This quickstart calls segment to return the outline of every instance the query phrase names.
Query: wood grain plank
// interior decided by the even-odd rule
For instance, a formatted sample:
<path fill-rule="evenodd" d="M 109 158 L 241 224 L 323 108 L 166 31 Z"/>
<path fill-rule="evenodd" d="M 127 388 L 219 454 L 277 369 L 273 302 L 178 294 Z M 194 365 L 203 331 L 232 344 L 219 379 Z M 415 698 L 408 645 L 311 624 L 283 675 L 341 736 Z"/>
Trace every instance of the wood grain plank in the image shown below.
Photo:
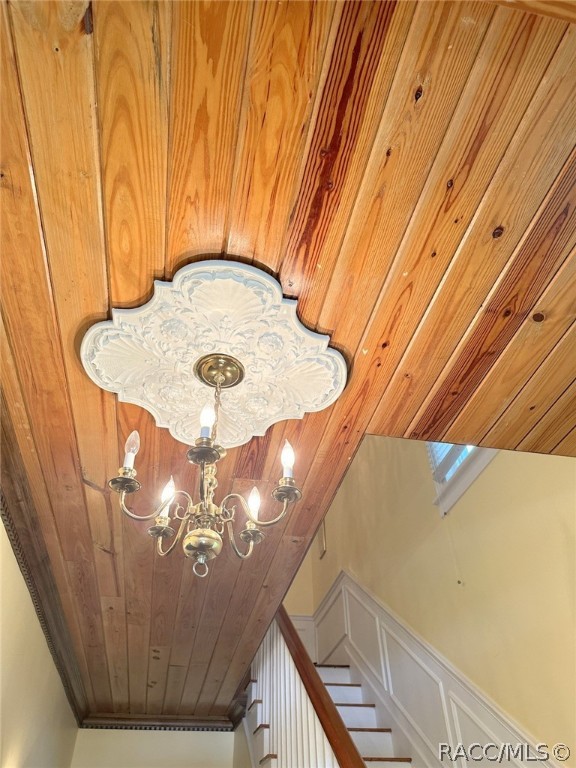
<path fill-rule="evenodd" d="M 573 457 L 576 456 L 576 428 L 573 428 L 557 446 L 553 449 L 552 454 L 556 455 Z"/>
<path fill-rule="evenodd" d="M 170 651 L 169 646 L 158 646 L 150 646 L 150 651 L 148 671 L 147 694 L 147 714 L 157 715 L 161 713 L 165 693 Z"/>
<path fill-rule="evenodd" d="M 274 270 L 281 257 L 281 245 L 292 202 L 293 186 L 298 173 L 306 140 L 306 129 L 314 103 L 312 96 L 316 91 L 332 17 L 336 6 L 331 3 L 307 4 L 293 0 L 281 4 L 257 3 L 254 12 L 248 62 L 244 80 L 244 96 L 239 128 L 239 138 L 227 236 L 226 252 L 265 261 L 268 268 Z"/>
<path fill-rule="evenodd" d="M 130 708 L 129 693 L 127 638 L 126 611 L 125 602 L 123 597 L 103 597 L 101 602 L 105 644 L 109 665 L 111 692 L 115 712 L 128 713 Z"/>
<path fill-rule="evenodd" d="M 464 336 L 447 365 L 447 373 L 442 375 L 440 384 L 432 389 L 415 421 L 415 431 L 432 429 L 436 434 L 442 434 L 474 392 L 494 363 L 533 309 L 541 294 L 563 264 L 574 252 L 576 245 L 576 150 L 551 189 L 544 204 L 533 220 L 510 262 L 510 266 L 502 271 L 479 316 Z M 568 273 L 562 272 L 564 279 Z"/>
<path fill-rule="evenodd" d="M 100 127 L 103 202 L 106 227 L 106 242 L 110 265 L 110 285 L 112 304 L 117 307 L 139 306 L 151 297 L 154 278 L 163 278 L 166 217 L 169 73 L 172 4 L 163 2 L 124 3 L 104 1 L 94 4 L 95 65 Z"/>
<path fill-rule="evenodd" d="M 573 0 L 490 0 L 490 2 L 497 3 L 506 7 L 517 10 L 551 17 L 571 23 L 576 23 L 576 5 Z"/>
<path fill-rule="evenodd" d="M 97 3 L 94 16 L 96 71 L 100 111 L 102 181 L 110 278 L 111 304 L 116 307 L 138 306 L 151 297 L 154 279 L 164 277 L 165 259 L 169 85 L 172 3 Z M 126 631 L 129 665 L 130 712 L 146 713 L 148 668 L 151 628 L 150 611 L 164 600 L 159 595 L 166 579 L 160 579 L 160 591 L 153 592 L 155 562 L 153 544 L 146 533 L 147 525 L 124 520 L 126 563 Z M 155 502 L 155 482 L 158 463 L 159 438 L 152 419 L 137 413 L 137 409 L 121 406 L 119 417 L 119 454 L 128 432 L 137 427 L 142 431 L 143 449 L 138 458 L 138 471 L 142 473 L 143 489 L 133 500 L 137 509 L 146 514 Z M 156 632 L 166 618 L 163 612 L 153 625 Z M 116 520 L 121 517 L 114 498 Z M 118 659 L 110 662 L 117 667 Z"/>
<path fill-rule="evenodd" d="M 79 324 L 85 320 L 88 304 L 87 295 L 97 295 L 101 272 L 96 255 L 99 228 L 81 225 L 81 211 L 88 209 L 89 200 L 98 211 L 97 187 L 86 180 L 93 177 L 93 144 L 76 137 L 76 128 L 81 135 L 80 125 L 61 126 L 60 116 L 67 113 L 70 93 L 86 93 L 81 75 L 91 70 L 90 48 L 81 29 L 83 5 L 50 6 L 12 5 L 11 12 L 29 133 L 31 137 L 32 159 L 41 211 L 46 246 L 61 256 L 47 265 L 40 235 L 39 215 L 35 215 L 35 203 L 29 191 L 31 163 L 22 161 L 20 193 L 30 196 L 28 225 L 14 221 L 14 233 L 23 233 L 34 242 L 25 267 L 18 252 L 5 251 L 3 306 L 13 349 L 17 349 L 17 365 L 31 411 L 31 420 L 51 502 L 59 511 L 57 524 L 78 609 L 85 643 L 103 639 L 98 594 L 76 575 L 81 571 L 98 586 L 95 572 L 95 552 L 91 541 L 106 546 L 110 532 L 102 542 L 99 518 L 107 515 L 104 505 L 86 512 L 86 502 L 77 468 L 82 464 L 91 476 L 90 458 L 100 456 L 93 440 L 79 444 L 84 450 L 79 457 L 67 393 L 72 379 L 81 393 L 87 383 L 76 356 L 75 339 Z M 87 660 L 98 680 L 93 683 L 95 696 L 102 706 L 111 706 L 103 642 Z M 103 585 L 116 585 L 115 562 L 102 550 L 97 551 L 96 572 Z M 95 410 L 101 412 L 98 394 L 91 412 L 81 397 L 76 407 L 88 429 L 102 426 L 103 416 L 93 420 Z M 64 232 L 62 221 L 69 221 L 69 204 L 77 191 L 84 203 L 72 218 L 71 239 Z M 85 248 L 90 266 L 84 272 L 81 259 L 71 268 L 63 265 L 67 254 Z M 79 120 L 92 125 L 91 107 L 93 100 L 80 98 Z M 64 299 L 61 310 L 54 313 L 53 293 Z M 63 141 L 68 151 L 56 155 L 51 148 Z M 12 114 L 15 120 L 21 119 L 19 105 Z M 20 295 L 18 303 L 12 287 L 17 284 Z M 48 55 L 44 66 L 38 51 Z M 26 279 L 30 269 L 37 279 Z M 84 173 L 79 173 L 75 162 L 79 161 Z M 58 273 L 58 261 L 66 274 Z M 24 128 L 16 136 L 26 137 Z"/>
<path fill-rule="evenodd" d="M 438 377 L 463 335 L 462 329 L 469 326 L 489 294 L 501 271 L 506 269 L 512 253 L 529 227 L 555 179 L 573 150 L 573 135 L 570 127 L 575 118 L 574 105 L 568 96 L 576 67 L 573 43 L 574 30 L 570 27 L 565 35 L 484 196 L 442 279 L 441 286 L 429 307 L 421 306 L 422 318 L 413 335 L 405 336 L 401 346 L 402 356 L 397 365 L 398 349 L 392 362 L 395 369 L 381 400 L 371 428 L 378 431 L 384 421 L 386 434 L 424 439 L 439 437 L 427 429 L 410 425 L 429 390 L 430 379 Z"/>
<path fill-rule="evenodd" d="M 351 211 L 369 159 L 378 121 L 386 101 L 415 8 L 414 4 L 389 2 L 348 2 L 334 18 L 334 40 L 325 60 L 326 73 L 310 130 L 310 137 L 306 160 L 283 247 L 285 255 L 280 267 L 280 276 L 285 292 L 300 299 L 299 313 L 308 326 L 317 325 L 319 310 Z"/>
<path fill-rule="evenodd" d="M 240 104 L 253 7 L 252 2 L 231 2 L 210 3 L 178 3 L 173 5 L 173 41 L 170 120 L 169 191 L 168 238 L 166 252 L 166 271 L 170 275 L 185 261 L 198 254 L 219 253 L 223 250 L 238 130 Z"/>
<path fill-rule="evenodd" d="M 443 275 L 522 116 L 535 91 L 565 29 L 561 23 L 530 19 L 500 9 L 492 18 L 481 16 L 484 25 L 491 20 L 484 39 L 473 38 L 470 53 L 463 57 L 456 47 L 470 48 L 461 28 L 460 6 L 444 5 L 444 13 L 451 12 L 449 25 L 437 17 L 447 36 L 437 39 L 436 27 L 423 27 L 419 36 L 410 34 L 412 55 L 403 59 L 399 70 L 405 74 L 394 83 L 373 154 L 372 170 L 361 193 L 334 274 L 321 319 L 324 327 L 334 327 L 341 291 L 360 296 L 370 307 L 376 303 L 383 282 L 386 302 L 395 308 L 384 330 L 386 367 L 395 364 L 411 331 L 403 318 L 423 313 Z M 350 321 L 339 332 L 347 344 L 357 343 L 363 330 Z M 423 95 L 416 102 L 413 97 L 420 81 Z M 404 332 L 406 341 L 397 337 Z"/>
<path fill-rule="evenodd" d="M 525 436 L 538 428 L 545 431 L 548 425 L 550 404 L 554 402 L 560 394 L 568 390 L 574 378 L 574 373 L 570 366 L 563 365 L 564 361 L 572 359 L 576 348 L 576 325 L 573 318 L 572 324 L 557 345 L 537 368 L 532 376 L 479 443 L 485 446 L 497 446 L 504 442 L 515 447 L 520 445 Z M 572 428 L 572 424 L 566 424 L 566 433 Z"/>
<path fill-rule="evenodd" d="M 576 417 L 576 378 L 571 384 L 558 398 L 549 409 L 546 414 L 546 418 L 535 425 L 526 435 L 517 446 L 519 450 L 532 451 L 543 453 L 551 453 L 570 433 Z"/>
<path fill-rule="evenodd" d="M 534 310 L 526 319 L 515 336 L 468 400 L 465 406 L 443 437 L 446 442 L 481 444 L 485 436 L 540 366 L 544 362 L 576 320 L 576 308 L 574 304 L 574 285 L 576 281 L 576 259 L 568 259 L 535 305 Z M 563 371 L 562 361 L 570 358 L 560 356 L 557 361 Z M 489 405 L 483 404 L 486 397 Z M 526 355 L 526 350 L 530 350 L 530 355 Z"/>
<path fill-rule="evenodd" d="M 148 522 L 139 523 L 122 515 L 117 499 L 113 500 L 116 519 L 122 520 L 124 557 L 124 587 L 125 591 L 129 672 L 130 712 L 141 715 L 146 713 L 149 653 L 154 562 L 154 542 L 147 534 Z M 132 430 L 137 429 L 141 437 L 141 448 L 135 464 L 142 489 L 127 502 L 136 514 L 147 515 L 155 502 L 158 489 L 154 484 L 159 464 L 159 453 L 158 432 L 153 418 L 148 412 L 133 405 L 118 404 L 119 437 L 118 454 L 123 457 L 123 443 Z"/>

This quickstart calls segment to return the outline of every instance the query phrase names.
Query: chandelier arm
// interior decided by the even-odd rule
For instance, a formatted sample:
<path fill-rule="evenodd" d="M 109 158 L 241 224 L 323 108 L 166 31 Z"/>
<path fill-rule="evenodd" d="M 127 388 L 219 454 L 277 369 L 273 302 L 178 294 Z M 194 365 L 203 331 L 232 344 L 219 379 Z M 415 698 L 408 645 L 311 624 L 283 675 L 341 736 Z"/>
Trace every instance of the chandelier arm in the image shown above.
<path fill-rule="evenodd" d="M 187 506 L 185 511 L 184 516 L 181 517 L 175 513 L 175 517 L 180 520 L 188 519 L 191 514 L 192 509 L 194 505 L 194 502 L 190 494 L 185 491 L 181 490 L 177 490 L 174 496 L 174 499 L 180 495 L 184 497 L 187 501 Z"/>
<path fill-rule="evenodd" d="M 162 537 L 157 538 L 157 551 L 160 556 L 164 557 L 170 554 L 173 550 L 176 545 L 180 540 L 182 536 L 185 526 L 190 516 L 188 513 L 187 515 L 182 518 L 181 519 L 180 525 L 177 533 L 167 550 L 164 551 L 162 548 Z"/>
<path fill-rule="evenodd" d="M 249 558 L 253 550 L 254 542 L 252 541 L 249 542 L 247 551 L 244 554 L 240 551 L 236 543 L 234 533 L 232 522 L 229 519 L 226 524 L 228 531 L 229 539 L 232 547 L 236 555 L 241 559 L 245 559 Z"/>
<path fill-rule="evenodd" d="M 155 518 L 158 514 L 160 510 L 156 510 L 152 513 L 144 516 L 138 515 L 130 511 L 130 509 L 125 505 L 126 491 L 121 491 L 119 500 L 121 509 L 124 514 L 133 519 L 140 521 L 146 521 Z"/>
<path fill-rule="evenodd" d="M 288 507 L 291 502 L 287 499 L 283 500 L 283 505 L 281 513 L 277 517 L 272 520 L 267 521 L 263 521 L 253 516 L 247 503 L 243 496 L 236 493 L 232 493 L 224 497 L 221 503 L 221 507 L 224 508 L 228 499 L 234 498 L 238 500 L 249 520 L 259 527 L 264 527 L 273 525 L 279 522 L 287 514 Z"/>

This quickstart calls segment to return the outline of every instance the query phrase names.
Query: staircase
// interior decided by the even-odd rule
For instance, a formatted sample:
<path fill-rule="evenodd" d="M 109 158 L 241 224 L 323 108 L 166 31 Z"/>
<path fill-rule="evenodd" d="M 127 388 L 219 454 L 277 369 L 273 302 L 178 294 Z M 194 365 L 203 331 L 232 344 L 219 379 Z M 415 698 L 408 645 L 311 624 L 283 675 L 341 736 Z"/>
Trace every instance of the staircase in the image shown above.
<path fill-rule="evenodd" d="M 352 682 L 350 668 L 343 665 L 316 665 L 317 670 L 340 714 L 367 767 L 372 768 L 404 768 L 411 763 L 411 758 L 394 756 L 391 728 L 378 727 L 376 707 L 373 703 L 367 703 L 361 684 Z"/>

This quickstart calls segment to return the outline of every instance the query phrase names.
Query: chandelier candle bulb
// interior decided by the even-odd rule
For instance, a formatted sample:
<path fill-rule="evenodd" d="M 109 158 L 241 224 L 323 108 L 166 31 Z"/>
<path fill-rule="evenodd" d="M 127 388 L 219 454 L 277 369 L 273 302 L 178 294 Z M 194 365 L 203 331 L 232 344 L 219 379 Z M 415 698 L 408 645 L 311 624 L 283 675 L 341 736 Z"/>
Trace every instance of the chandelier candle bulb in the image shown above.
<path fill-rule="evenodd" d="M 138 431 L 134 430 L 127 439 L 125 445 L 125 454 L 123 467 L 129 469 L 134 469 L 135 457 L 139 450 L 140 446 L 140 437 Z"/>
<path fill-rule="evenodd" d="M 253 487 L 248 499 L 248 507 L 255 521 L 258 521 L 258 518 L 261 501 L 260 494 L 257 488 Z"/>
<path fill-rule="evenodd" d="M 286 478 L 293 478 L 293 470 L 295 458 L 294 452 L 290 443 L 286 439 L 284 447 L 281 454 L 281 461 L 283 468 L 283 476 Z"/>
<path fill-rule="evenodd" d="M 169 515 L 169 508 L 174 498 L 176 491 L 175 484 L 172 475 L 170 479 L 164 488 L 161 495 L 162 507 L 160 515 L 167 518 Z"/>
<path fill-rule="evenodd" d="M 213 426 L 215 422 L 216 416 L 214 407 L 210 404 L 206 404 L 202 410 L 200 416 L 200 423 L 201 427 L 200 436 L 202 438 L 210 438 Z"/>

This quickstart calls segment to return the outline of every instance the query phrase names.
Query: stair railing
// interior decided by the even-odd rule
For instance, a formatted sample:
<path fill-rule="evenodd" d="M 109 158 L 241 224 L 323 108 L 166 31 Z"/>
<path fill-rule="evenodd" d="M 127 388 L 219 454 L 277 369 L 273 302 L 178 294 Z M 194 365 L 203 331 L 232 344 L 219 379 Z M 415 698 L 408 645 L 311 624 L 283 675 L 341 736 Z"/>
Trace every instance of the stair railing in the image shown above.
<path fill-rule="evenodd" d="M 336 707 L 306 650 L 298 633 L 282 604 L 276 615 L 276 621 L 293 661 L 320 723 L 337 760 L 337 764 L 343 768 L 365 768 L 366 766 Z"/>

